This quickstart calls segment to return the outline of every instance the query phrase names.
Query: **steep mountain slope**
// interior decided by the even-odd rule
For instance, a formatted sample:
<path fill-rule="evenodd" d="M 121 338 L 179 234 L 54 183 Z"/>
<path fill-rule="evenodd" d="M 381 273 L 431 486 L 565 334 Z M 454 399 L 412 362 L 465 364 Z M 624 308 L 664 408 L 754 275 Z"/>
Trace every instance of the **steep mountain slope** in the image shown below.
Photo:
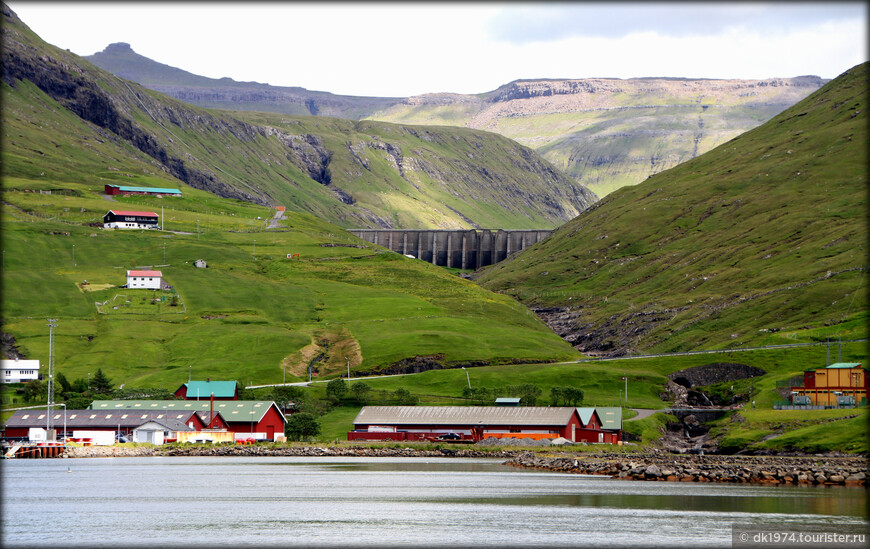
<path fill-rule="evenodd" d="M 526 147 L 494 134 L 458 128 L 418 128 L 382 123 L 208 110 L 191 106 L 100 70 L 74 55 L 44 43 L 4 6 L 3 45 L 3 122 L 10 137 L 2 150 L 5 177 L 42 177 L 90 183 L 95 191 L 123 176 L 127 185 L 178 186 L 178 182 L 225 197 L 307 212 L 344 227 L 447 228 L 551 228 L 569 220 L 597 198 Z"/>
<path fill-rule="evenodd" d="M 474 95 L 440 93 L 404 98 L 367 98 L 338 96 L 296 88 L 275 87 L 258 83 L 208 79 L 156 62 L 137 54 L 125 43 L 111 45 L 86 59 L 111 72 L 197 106 L 296 114 L 314 114 L 408 124 L 462 126 L 496 132 L 533 148 L 560 169 L 601 196 L 623 186 L 633 185 L 650 176 L 692 158 L 760 124 L 818 89 L 826 81 L 814 76 L 752 80 L 722 80 L 675 78 L 540 80 L 517 80 L 490 92 Z"/>
<path fill-rule="evenodd" d="M 868 63 L 853 68 L 767 123 L 673 169 L 654 175 L 640 185 L 616 191 L 558 230 L 551 238 L 482 273 L 478 281 L 487 288 L 513 294 L 538 311 L 559 333 L 580 350 L 616 355 L 642 351 L 674 351 L 843 337 L 866 337 L 867 269 L 867 110 Z"/>
<path fill-rule="evenodd" d="M 230 78 L 213 79 L 196 75 L 152 60 L 138 54 L 126 43 L 111 44 L 102 51 L 84 58 L 95 65 L 122 78 L 136 82 L 146 87 L 188 103 L 203 107 L 237 110 L 251 110 L 296 115 L 316 115 L 352 119 L 359 119 L 374 111 L 386 108 L 398 102 L 402 98 L 389 98 L 345 96 L 325 92 L 313 91 L 298 87 L 284 87 L 252 82 L 238 82 Z"/>

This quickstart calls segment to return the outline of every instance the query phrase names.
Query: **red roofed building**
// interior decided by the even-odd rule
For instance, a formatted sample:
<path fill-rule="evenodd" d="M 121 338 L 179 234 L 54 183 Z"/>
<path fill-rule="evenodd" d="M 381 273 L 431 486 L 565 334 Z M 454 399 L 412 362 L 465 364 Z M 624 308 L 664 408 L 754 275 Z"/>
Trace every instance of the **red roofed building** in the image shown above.
<path fill-rule="evenodd" d="M 142 270 L 129 270 L 127 273 L 127 287 L 130 288 L 157 289 L 161 289 L 162 271 Z"/>
<path fill-rule="evenodd" d="M 104 228 L 133 229 L 149 229 L 158 227 L 159 216 L 156 212 L 133 211 L 110 210 L 104 217 Z"/>

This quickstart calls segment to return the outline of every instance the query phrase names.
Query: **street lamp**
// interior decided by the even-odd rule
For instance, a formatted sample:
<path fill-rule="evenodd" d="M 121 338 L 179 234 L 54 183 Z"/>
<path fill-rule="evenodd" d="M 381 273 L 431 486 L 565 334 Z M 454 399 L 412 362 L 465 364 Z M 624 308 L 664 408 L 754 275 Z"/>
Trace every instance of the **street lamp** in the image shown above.
<path fill-rule="evenodd" d="M 624 393 L 626 405 L 627 405 L 628 402 L 627 397 L 627 383 L 628 379 L 627 376 L 620 378 L 623 380 L 625 380 L 625 389 Z"/>
<path fill-rule="evenodd" d="M 467 377 L 468 387 L 470 389 L 471 389 L 470 378 L 469 374 L 465 367 L 461 367 L 462 370 L 465 371 Z"/>
<path fill-rule="evenodd" d="M 59 405 L 64 407 L 64 425 L 62 439 L 64 447 L 66 443 L 67 431 L 67 411 L 66 404 L 64 403 L 60 403 Z"/>

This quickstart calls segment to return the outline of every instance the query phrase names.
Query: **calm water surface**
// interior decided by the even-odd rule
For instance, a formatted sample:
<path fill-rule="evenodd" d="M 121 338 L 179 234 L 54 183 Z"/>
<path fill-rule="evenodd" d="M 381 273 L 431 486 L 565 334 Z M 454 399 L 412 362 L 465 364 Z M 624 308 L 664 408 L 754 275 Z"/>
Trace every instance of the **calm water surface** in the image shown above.
<path fill-rule="evenodd" d="M 314 458 L 181 457 L 175 458 L 131 458 L 11 460 L 2 461 L 2 547 L 16 547 L 263 546 L 470 547 L 624 547 L 731 546 L 731 524 L 798 525 L 809 523 L 853 527 L 866 521 L 866 489 L 835 487 L 792 487 L 624 481 L 601 477 L 531 471 L 501 465 L 499 460 L 440 458 Z"/>

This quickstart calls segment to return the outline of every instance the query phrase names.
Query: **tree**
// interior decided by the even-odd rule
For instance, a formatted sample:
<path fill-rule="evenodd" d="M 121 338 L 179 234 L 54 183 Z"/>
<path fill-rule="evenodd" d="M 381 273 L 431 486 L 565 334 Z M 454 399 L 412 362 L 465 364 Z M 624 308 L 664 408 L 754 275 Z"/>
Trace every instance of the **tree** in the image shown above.
<path fill-rule="evenodd" d="M 580 389 L 572 387 L 563 387 L 552 387 L 550 392 L 553 405 L 576 406 L 581 403 L 584 397 L 584 392 Z"/>
<path fill-rule="evenodd" d="M 462 394 L 463 398 L 470 399 L 473 404 L 485 404 L 492 400 L 492 391 L 486 388 L 480 387 L 468 388 L 470 387 L 465 387 Z"/>
<path fill-rule="evenodd" d="M 24 384 L 23 393 L 26 402 L 32 402 L 44 400 L 47 398 L 47 388 L 46 384 L 38 380 L 34 379 Z"/>
<path fill-rule="evenodd" d="M 542 390 L 538 386 L 529 383 L 521 385 L 508 386 L 499 392 L 500 395 L 506 397 L 521 398 L 521 404 L 525 406 L 535 406 L 537 402 L 538 397 L 542 394 Z"/>
<path fill-rule="evenodd" d="M 58 372 L 55 378 L 56 383 L 60 385 L 60 393 L 64 393 L 73 390 L 71 385 L 65 376 L 62 372 Z"/>
<path fill-rule="evenodd" d="M 420 399 L 415 395 L 411 394 L 407 389 L 403 388 L 398 388 L 393 392 L 393 397 L 398 405 L 416 405 Z"/>
<path fill-rule="evenodd" d="M 93 403 L 93 399 L 76 392 L 70 392 L 63 395 L 66 408 L 72 410 L 80 410 L 85 409 Z"/>
<path fill-rule="evenodd" d="M 78 393 L 83 393 L 88 391 L 88 380 L 85 378 L 79 378 L 74 380 L 71 384 L 70 391 Z"/>
<path fill-rule="evenodd" d="M 101 367 L 93 377 L 90 383 L 90 387 L 93 392 L 97 394 L 109 394 L 112 390 L 111 380 L 103 373 Z"/>
<path fill-rule="evenodd" d="M 271 393 L 271 397 L 282 409 L 286 408 L 287 404 L 291 402 L 298 403 L 302 398 L 304 394 L 304 390 L 299 387 L 293 386 L 280 386 L 273 389 Z"/>
<path fill-rule="evenodd" d="M 296 413 L 289 416 L 285 425 L 285 434 L 289 440 L 301 441 L 305 438 L 317 436 L 320 433 L 321 427 L 314 415 L 306 413 Z"/>
<path fill-rule="evenodd" d="M 347 386 L 344 380 L 337 378 L 332 380 L 327 384 L 326 391 L 327 397 L 335 403 L 337 403 L 342 400 L 347 392 Z"/>
<path fill-rule="evenodd" d="M 351 391 L 353 394 L 356 401 L 360 404 L 364 404 L 367 397 L 371 389 L 369 385 L 363 382 L 356 381 L 352 386 Z"/>

